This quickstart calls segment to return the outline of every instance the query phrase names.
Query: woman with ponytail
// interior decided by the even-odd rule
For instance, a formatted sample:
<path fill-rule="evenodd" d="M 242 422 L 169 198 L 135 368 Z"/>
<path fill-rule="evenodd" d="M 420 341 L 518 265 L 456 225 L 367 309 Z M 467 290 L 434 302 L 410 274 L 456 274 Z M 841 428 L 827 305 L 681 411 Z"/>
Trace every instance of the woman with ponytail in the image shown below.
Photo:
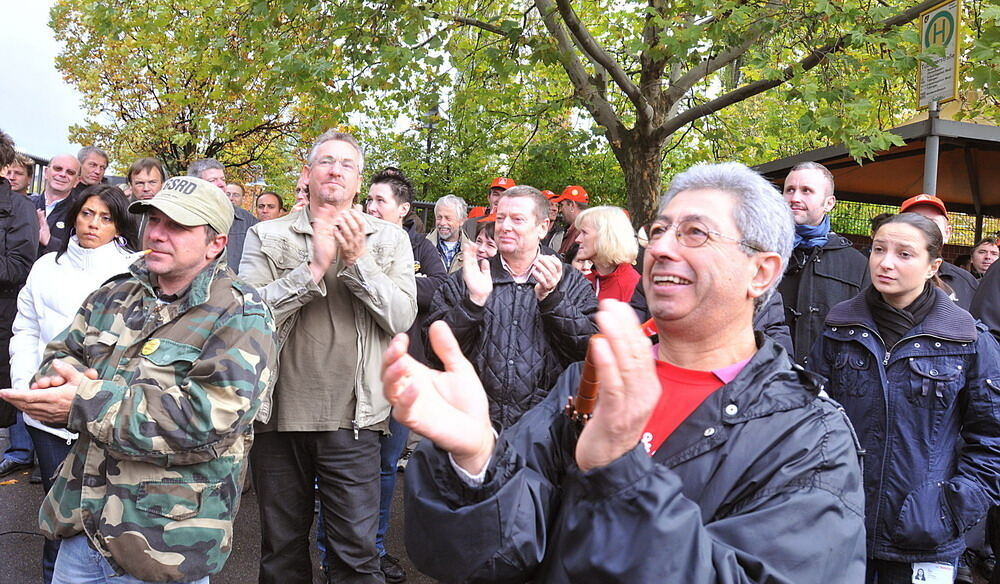
<path fill-rule="evenodd" d="M 937 276 L 943 243 L 940 231 L 932 221 L 912 212 L 887 218 L 875 228 L 869 264 L 871 284 L 852 299 L 836 305 L 826 317 L 824 331 L 812 349 L 806 366 L 828 379 L 826 391 L 841 404 L 856 428 L 863 456 L 868 563 L 866 582 L 879 584 L 908 583 L 919 573 L 940 575 L 952 582 L 957 561 L 965 546 L 963 534 L 984 517 L 990 505 L 1000 499 L 1000 418 L 1000 346 L 981 324 L 952 301 Z"/>

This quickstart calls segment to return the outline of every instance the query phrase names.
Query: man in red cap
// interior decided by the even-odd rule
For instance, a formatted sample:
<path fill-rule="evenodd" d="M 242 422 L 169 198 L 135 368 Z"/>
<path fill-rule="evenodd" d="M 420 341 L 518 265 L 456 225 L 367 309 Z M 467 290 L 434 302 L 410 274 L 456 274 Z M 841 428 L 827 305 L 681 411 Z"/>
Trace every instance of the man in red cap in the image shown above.
<path fill-rule="evenodd" d="M 943 238 L 943 242 L 947 244 L 952 233 L 945 204 L 940 198 L 927 194 L 920 194 L 909 198 L 900 205 L 899 213 L 910 212 L 919 214 L 932 220 L 940 228 Z M 965 270 L 948 262 L 943 262 L 938 272 L 940 279 L 952 289 L 952 298 L 962 309 L 969 310 L 978 284 L 976 278 Z"/>
<path fill-rule="evenodd" d="M 576 240 L 578 232 L 574 224 L 578 214 L 589 207 L 589 195 L 583 187 L 578 185 L 570 185 L 565 188 L 562 194 L 556 201 L 560 203 L 560 208 L 567 225 L 567 231 L 557 251 L 567 261 L 573 257 L 577 247 Z"/>
<path fill-rule="evenodd" d="M 504 177 L 495 177 L 490 185 L 488 197 L 489 207 L 489 213 L 495 213 L 498 201 L 503 192 L 517 185 L 512 179 Z"/>

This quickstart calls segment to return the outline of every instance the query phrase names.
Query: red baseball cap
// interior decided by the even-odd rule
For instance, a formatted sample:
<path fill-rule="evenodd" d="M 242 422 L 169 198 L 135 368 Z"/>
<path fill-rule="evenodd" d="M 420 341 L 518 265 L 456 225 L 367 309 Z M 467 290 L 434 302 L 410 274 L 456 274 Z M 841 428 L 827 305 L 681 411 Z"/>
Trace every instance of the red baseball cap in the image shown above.
<path fill-rule="evenodd" d="M 550 200 L 557 199 L 560 197 L 553 192 L 553 191 L 548 190 L 544 190 L 540 192 L 544 197 Z"/>
<path fill-rule="evenodd" d="M 576 185 L 570 185 L 565 188 L 561 196 L 556 200 L 559 201 L 568 200 L 581 203 L 589 203 L 589 197 L 587 191 L 582 186 Z"/>
<path fill-rule="evenodd" d="M 512 180 L 508 178 L 504 177 L 498 177 L 494 178 L 490 185 L 490 189 L 495 188 L 500 188 L 505 190 L 516 186 L 516 183 Z"/>
<path fill-rule="evenodd" d="M 918 205 L 929 205 L 939 209 L 942 213 L 947 215 L 947 210 L 943 201 L 939 198 L 933 195 L 927 194 L 919 194 L 905 200 L 900 206 L 899 213 L 906 212 L 911 208 Z"/>

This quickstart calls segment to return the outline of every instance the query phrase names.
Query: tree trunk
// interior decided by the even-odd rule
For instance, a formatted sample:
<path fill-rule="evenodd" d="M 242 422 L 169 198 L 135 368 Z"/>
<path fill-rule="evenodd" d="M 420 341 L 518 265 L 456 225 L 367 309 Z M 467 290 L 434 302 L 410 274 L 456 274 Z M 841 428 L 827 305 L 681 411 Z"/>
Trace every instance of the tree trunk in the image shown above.
<path fill-rule="evenodd" d="M 624 172 L 627 194 L 627 208 L 631 216 L 632 222 L 637 228 L 650 222 L 655 218 L 662 189 L 661 183 L 662 165 L 661 152 L 662 142 L 649 137 L 631 133 L 618 148 L 613 150 Z"/>

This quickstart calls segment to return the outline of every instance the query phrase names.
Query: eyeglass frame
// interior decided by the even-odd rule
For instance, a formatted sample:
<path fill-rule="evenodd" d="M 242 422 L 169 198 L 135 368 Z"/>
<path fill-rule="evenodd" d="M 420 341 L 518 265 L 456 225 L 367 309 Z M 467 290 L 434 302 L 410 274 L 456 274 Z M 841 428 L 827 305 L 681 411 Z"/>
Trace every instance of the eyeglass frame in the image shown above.
<path fill-rule="evenodd" d="M 650 243 L 654 238 L 653 229 L 660 226 L 664 231 L 664 235 L 672 229 L 679 244 L 689 248 L 694 248 L 703 247 L 709 240 L 712 235 L 738 244 L 758 253 L 767 253 L 767 251 L 760 248 L 746 240 L 727 235 L 715 230 L 709 228 L 704 222 L 694 219 L 686 219 L 675 223 L 671 222 L 666 224 L 654 222 L 650 227 L 648 236 Z M 706 234 L 703 240 L 694 246 L 684 242 L 684 238 L 690 236 L 690 234 L 683 234 L 678 227 L 685 224 L 693 224 Z"/>

